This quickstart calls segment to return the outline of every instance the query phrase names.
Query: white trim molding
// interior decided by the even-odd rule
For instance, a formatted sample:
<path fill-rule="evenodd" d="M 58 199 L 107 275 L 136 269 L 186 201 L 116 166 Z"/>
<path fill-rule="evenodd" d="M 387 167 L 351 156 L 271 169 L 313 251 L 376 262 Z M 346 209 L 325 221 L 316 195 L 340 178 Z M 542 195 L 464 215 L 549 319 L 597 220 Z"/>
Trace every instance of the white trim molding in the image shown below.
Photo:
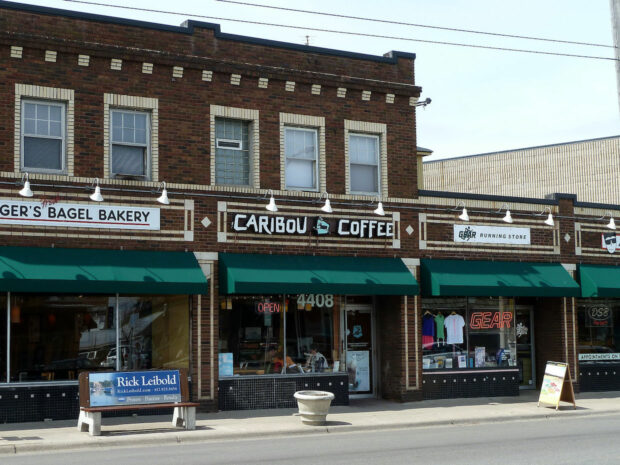
<path fill-rule="evenodd" d="M 351 195 L 350 169 L 349 146 L 349 134 L 354 133 L 375 135 L 379 136 L 380 143 L 379 158 L 379 171 L 380 169 L 379 178 L 380 182 L 379 191 L 381 199 L 388 199 L 388 185 L 387 162 L 387 125 L 384 123 L 379 123 L 349 120 L 344 119 L 344 126 L 345 162 L 345 186 L 347 195 Z"/>
<path fill-rule="evenodd" d="M 66 105 L 65 118 L 65 136 L 66 138 L 64 158 L 64 172 L 69 176 L 74 176 L 74 125 L 75 105 L 74 90 L 15 83 L 15 90 L 14 129 L 14 173 L 21 173 L 21 132 L 22 116 L 21 112 L 22 104 L 22 100 L 26 98 L 41 99 L 64 103 Z"/>
<path fill-rule="evenodd" d="M 316 116 L 286 113 L 280 113 L 280 171 L 281 191 L 286 190 L 286 181 L 285 177 L 286 167 L 285 140 L 285 126 L 316 129 L 318 133 L 318 181 L 317 192 L 326 192 L 326 159 L 325 136 L 325 118 L 321 116 Z"/>
<path fill-rule="evenodd" d="M 110 179 L 110 156 L 111 152 L 110 141 L 111 128 L 110 127 L 110 109 L 130 109 L 150 112 L 150 152 L 149 157 L 150 175 L 148 180 L 159 182 L 158 137 L 158 99 L 144 97 L 116 94 L 104 93 L 104 113 L 103 117 L 104 123 L 104 179 Z"/>
<path fill-rule="evenodd" d="M 225 118 L 241 120 L 250 122 L 249 134 L 250 138 L 250 186 L 237 186 L 240 187 L 249 187 L 258 189 L 260 186 L 260 151 L 259 153 L 260 141 L 259 110 L 239 108 L 216 105 L 210 105 L 210 184 L 216 186 L 215 150 L 216 151 L 215 118 Z"/>

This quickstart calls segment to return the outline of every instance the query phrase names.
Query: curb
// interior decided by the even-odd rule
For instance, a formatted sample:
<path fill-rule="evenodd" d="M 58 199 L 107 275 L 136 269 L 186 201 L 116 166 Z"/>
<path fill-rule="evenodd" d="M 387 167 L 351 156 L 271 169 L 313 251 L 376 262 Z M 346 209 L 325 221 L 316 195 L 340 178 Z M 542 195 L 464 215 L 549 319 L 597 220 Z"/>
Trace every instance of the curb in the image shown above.
<path fill-rule="evenodd" d="M 288 427 L 260 432 L 254 431 L 240 433 L 236 432 L 225 432 L 219 433 L 214 429 L 210 428 L 197 434 L 172 434 L 168 433 L 155 437 L 146 437 L 138 434 L 126 437 L 85 437 L 77 441 L 67 442 L 41 442 L 29 444 L 0 444 L 0 456 L 39 452 L 81 450 L 92 448 L 117 448 L 139 446 L 181 444 L 189 444 L 208 441 L 229 441 L 237 439 L 258 439 L 270 437 L 313 435 L 386 430 L 424 428 L 457 425 L 469 425 L 487 423 L 495 423 L 530 420 L 546 420 L 565 419 L 566 415 L 557 415 L 555 410 L 548 413 L 537 413 L 513 415 L 501 415 L 494 417 L 479 417 L 439 420 L 419 421 L 405 421 L 390 423 L 354 425 L 330 425 L 330 420 L 326 426 L 314 427 L 301 424 L 294 428 Z M 579 410 L 564 410 L 572 416 L 601 416 L 619 414 L 618 410 L 599 411 Z"/>

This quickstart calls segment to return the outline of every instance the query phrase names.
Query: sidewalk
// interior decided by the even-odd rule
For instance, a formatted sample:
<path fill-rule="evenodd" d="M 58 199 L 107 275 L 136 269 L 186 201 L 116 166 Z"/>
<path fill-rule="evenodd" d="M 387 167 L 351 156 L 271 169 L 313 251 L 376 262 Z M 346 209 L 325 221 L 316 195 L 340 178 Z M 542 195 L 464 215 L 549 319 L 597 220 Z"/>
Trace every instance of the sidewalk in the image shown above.
<path fill-rule="evenodd" d="M 295 409 L 282 409 L 204 413 L 197 414 L 196 431 L 189 431 L 171 427 L 171 415 L 113 418 L 104 418 L 102 422 L 102 436 L 94 437 L 77 431 L 77 419 L 61 421 L 5 424 L 0 425 L 0 455 L 8 454 L 103 447 L 138 446 L 202 442 L 212 440 L 248 439 L 269 436 L 287 436 L 292 435 L 438 426 L 444 425 L 510 421 L 530 419 L 554 419 L 587 415 L 603 415 L 620 413 L 620 392 L 584 393 L 577 396 L 577 410 L 573 409 L 572 404 L 562 403 L 559 411 L 549 408 L 537 407 L 538 391 L 525 391 L 518 397 L 504 397 L 424 401 L 401 404 L 382 400 L 352 400 L 349 407 L 331 407 L 327 425 L 319 427 L 303 425 Z"/>

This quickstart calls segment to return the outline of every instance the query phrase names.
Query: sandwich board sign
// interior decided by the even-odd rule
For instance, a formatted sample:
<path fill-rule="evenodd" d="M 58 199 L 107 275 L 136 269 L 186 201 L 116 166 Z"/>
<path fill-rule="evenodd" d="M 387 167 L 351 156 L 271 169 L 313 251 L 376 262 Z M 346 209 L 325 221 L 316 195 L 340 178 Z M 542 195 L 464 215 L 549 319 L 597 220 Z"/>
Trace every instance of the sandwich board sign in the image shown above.
<path fill-rule="evenodd" d="M 569 367 L 567 363 L 549 361 L 546 366 L 538 403 L 538 406 L 542 405 L 546 407 L 554 407 L 558 411 L 560 401 L 569 402 L 573 403 L 574 408 L 576 409 L 575 397 L 572 385 Z"/>

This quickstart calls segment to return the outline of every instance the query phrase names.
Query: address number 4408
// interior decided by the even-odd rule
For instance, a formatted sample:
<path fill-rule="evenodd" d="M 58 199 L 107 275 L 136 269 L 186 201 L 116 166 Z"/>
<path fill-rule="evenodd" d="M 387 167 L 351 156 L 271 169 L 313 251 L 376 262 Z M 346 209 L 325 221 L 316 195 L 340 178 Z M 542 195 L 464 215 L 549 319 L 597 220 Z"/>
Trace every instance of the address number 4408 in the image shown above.
<path fill-rule="evenodd" d="M 319 307 L 324 307 L 329 308 L 333 307 L 334 303 L 334 296 L 331 294 L 299 294 L 297 297 L 297 304 L 303 306 L 309 305 Z"/>

